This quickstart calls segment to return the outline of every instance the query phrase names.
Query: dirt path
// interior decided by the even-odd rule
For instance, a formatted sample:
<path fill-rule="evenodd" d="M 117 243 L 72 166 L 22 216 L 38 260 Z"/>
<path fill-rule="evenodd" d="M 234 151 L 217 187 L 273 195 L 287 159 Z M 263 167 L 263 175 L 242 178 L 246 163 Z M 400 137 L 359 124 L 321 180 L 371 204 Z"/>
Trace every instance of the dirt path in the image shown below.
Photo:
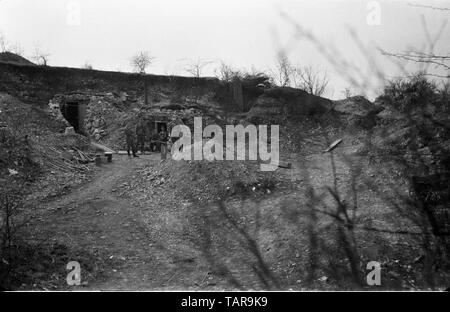
<path fill-rule="evenodd" d="M 164 261 L 154 256 L 155 245 L 145 228 L 140 215 L 139 207 L 134 206 L 132 201 L 122 196 L 122 189 L 126 187 L 136 170 L 148 164 L 157 164 L 159 159 L 157 154 L 153 154 L 130 160 L 127 156 L 116 155 L 112 163 L 103 165 L 96 174 L 94 179 L 69 194 L 49 203 L 45 208 L 46 218 L 40 226 L 46 226 L 46 234 L 57 242 L 102 258 L 105 267 L 97 267 L 96 270 L 101 271 L 102 278 L 90 282 L 82 289 L 103 290 L 131 290 L 154 289 L 164 287 L 164 283 L 167 279 Z"/>
<path fill-rule="evenodd" d="M 230 201 L 226 204 L 249 236 L 245 235 L 233 228 L 216 207 L 199 207 L 187 206 L 177 199 L 168 204 L 162 192 L 172 192 L 172 189 L 150 190 L 147 194 L 141 192 L 132 199 L 129 191 L 139 183 L 135 177 L 148 165 L 157 169 L 160 160 L 158 153 L 134 159 L 119 155 L 115 156 L 113 163 L 103 165 L 96 173 L 93 179 L 70 193 L 47 204 L 44 208 L 45 215 L 37 226 L 44 229 L 50 239 L 67 246 L 72 250 L 79 250 L 91 256 L 87 259 L 101 260 L 94 264 L 83 262 L 83 258 L 77 258 L 77 253 L 68 261 L 80 261 L 83 281 L 83 267 L 88 266 L 88 270 L 95 272 L 91 277 L 86 273 L 88 284 L 72 289 L 91 290 L 155 290 L 180 289 L 203 290 L 247 288 L 254 289 L 303 288 L 304 271 L 294 273 L 297 264 L 300 269 L 308 260 L 307 223 L 305 218 L 291 217 L 303 215 L 305 208 L 297 202 L 302 199 L 305 185 L 310 184 L 318 192 L 330 197 L 324 186 L 333 186 L 332 168 L 328 154 L 318 154 L 302 159 L 292 159 L 293 168 L 284 172 L 288 178 L 297 185 L 297 189 L 291 189 L 243 202 Z M 340 179 L 346 180 L 349 173 L 349 167 L 340 157 L 336 157 L 336 169 Z M 64 277 L 68 272 L 64 270 L 59 274 Z M 252 250 L 252 242 L 259 247 Z M 327 222 L 320 222 L 324 227 Z M 259 264 L 255 259 L 262 259 Z"/>

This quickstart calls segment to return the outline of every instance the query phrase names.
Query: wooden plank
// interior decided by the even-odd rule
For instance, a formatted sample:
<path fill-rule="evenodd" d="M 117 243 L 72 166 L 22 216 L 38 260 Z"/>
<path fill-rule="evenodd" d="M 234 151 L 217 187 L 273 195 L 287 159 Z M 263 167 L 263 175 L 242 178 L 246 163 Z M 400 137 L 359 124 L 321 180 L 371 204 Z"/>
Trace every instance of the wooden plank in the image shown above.
<path fill-rule="evenodd" d="M 91 145 L 97 150 L 102 151 L 106 153 L 116 153 L 115 151 L 103 145 L 97 143 L 91 142 Z"/>
<path fill-rule="evenodd" d="M 293 166 L 292 165 L 290 162 L 280 161 L 278 167 L 282 168 L 289 169 Z"/>
<path fill-rule="evenodd" d="M 324 151 L 324 153 L 329 152 L 335 149 L 343 140 L 344 139 L 339 139 L 335 141 Z"/>

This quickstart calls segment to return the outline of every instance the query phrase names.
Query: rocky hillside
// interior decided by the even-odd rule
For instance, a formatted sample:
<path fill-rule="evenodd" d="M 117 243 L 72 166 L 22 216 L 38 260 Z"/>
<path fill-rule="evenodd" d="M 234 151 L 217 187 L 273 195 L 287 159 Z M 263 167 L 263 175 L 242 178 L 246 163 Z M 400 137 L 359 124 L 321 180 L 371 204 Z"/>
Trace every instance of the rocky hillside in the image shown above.
<path fill-rule="evenodd" d="M 127 115 L 140 111 L 149 116 L 166 122 L 190 125 L 193 121 L 193 117 L 200 116 L 207 120 L 205 125 L 210 122 L 221 124 L 235 124 L 244 122 L 267 123 L 274 116 L 296 117 L 303 116 L 320 116 L 331 109 L 332 101 L 312 95 L 297 89 L 276 87 L 257 79 L 247 77 L 240 81 L 225 82 L 214 78 L 200 78 L 173 76 L 143 75 L 130 73 L 111 72 L 82 69 L 41 66 L 22 63 L 0 62 L 0 91 L 14 96 L 21 101 L 50 112 L 58 120 L 68 125 L 61 113 L 66 109 L 67 105 L 84 105 L 79 132 L 98 142 L 122 149 L 123 140 L 120 130 Z M 21 59 L 17 55 L 16 60 Z"/>

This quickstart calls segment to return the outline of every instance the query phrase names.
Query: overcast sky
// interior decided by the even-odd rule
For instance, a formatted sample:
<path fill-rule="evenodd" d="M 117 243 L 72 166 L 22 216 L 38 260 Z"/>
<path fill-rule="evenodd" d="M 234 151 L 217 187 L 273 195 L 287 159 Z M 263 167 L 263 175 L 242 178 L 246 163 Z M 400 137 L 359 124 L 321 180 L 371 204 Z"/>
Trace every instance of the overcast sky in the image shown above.
<path fill-rule="evenodd" d="M 267 71 L 274 68 L 277 52 L 283 48 L 293 63 L 312 66 L 328 73 L 330 80 L 327 97 L 342 98 L 342 90 L 350 85 L 349 79 L 338 73 L 336 69 L 310 41 L 298 36 L 294 23 L 310 31 L 327 47 L 333 47 L 357 69 L 371 76 L 367 53 L 373 55 L 379 69 L 389 77 L 402 74 L 394 63 L 377 51 L 378 47 L 391 52 L 400 52 L 411 48 L 424 49 L 426 42 L 423 19 L 431 36 L 436 34 L 450 12 L 435 10 L 414 6 L 416 4 L 450 7 L 450 1 L 393 1 L 239 0 L 138 0 L 0 0 L 0 30 L 10 41 L 19 43 L 25 49 L 25 56 L 31 55 L 35 43 L 51 54 L 49 64 L 55 66 L 80 67 L 88 61 L 95 69 L 131 71 L 130 57 L 139 50 L 148 50 L 156 59 L 149 73 L 189 75 L 184 69 L 189 59 L 201 59 L 214 61 L 205 70 L 204 74 L 212 76 L 220 59 L 236 67 L 257 68 Z M 450 22 L 444 29 L 441 39 L 434 48 L 437 53 L 446 54 L 450 51 Z M 375 82 L 365 89 L 371 99 L 376 94 L 377 86 Z M 364 48 L 360 48 L 350 30 L 355 31 Z"/>

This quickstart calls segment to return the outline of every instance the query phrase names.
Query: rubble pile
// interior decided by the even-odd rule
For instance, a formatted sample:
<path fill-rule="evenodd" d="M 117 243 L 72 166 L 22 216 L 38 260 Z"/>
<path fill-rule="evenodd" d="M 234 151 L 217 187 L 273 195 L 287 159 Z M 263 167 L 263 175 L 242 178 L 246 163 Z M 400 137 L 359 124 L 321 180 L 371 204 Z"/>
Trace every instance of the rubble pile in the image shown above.
<path fill-rule="evenodd" d="M 125 92 L 117 93 L 109 92 L 105 94 L 96 94 L 90 97 L 90 102 L 89 100 L 85 123 L 85 127 L 88 135 L 93 139 L 97 141 L 104 141 L 111 132 L 118 129 L 116 124 L 126 119 L 127 115 L 127 112 L 131 111 L 137 107 L 136 105 L 132 105 L 133 103 L 137 104 L 134 96 L 130 96 Z"/>
<path fill-rule="evenodd" d="M 126 185 L 126 192 L 134 197 L 143 200 L 147 199 L 155 200 L 154 194 L 158 193 L 158 198 L 162 198 L 166 201 L 177 198 L 182 198 L 186 201 L 204 203 L 216 201 L 227 197 L 240 195 L 259 196 L 260 192 L 269 193 L 275 188 L 280 186 L 282 182 L 275 172 L 261 172 L 257 161 L 216 161 L 212 162 L 204 161 L 178 161 L 169 159 L 155 166 L 149 166 L 137 172 L 132 181 Z"/>
<path fill-rule="evenodd" d="M 50 115 L 45 107 L 40 108 L 24 103 L 13 96 L 0 94 L 0 133 L 0 173 L 1 181 L 0 191 L 5 187 L 13 185 L 14 181 L 28 184 L 39 179 L 40 183 L 34 183 L 39 189 L 38 193 L 42 195 L 52 192 L 56 186 L 65 185 L 65 189 L 72 183 L 80 180 L 90 169 L 88 164 L 91 160 L 90 154 L 92 152 L 89 139 L 79 134 L 66 135 L 62 133 L 64 123 Z M 44 187 L 49 192 L 43 192 Z M 45 180 L 47 184 L 41 184 Z"/>
<path fill-rule="evenodd" d="M 106 137 L 108 133 L 107 128 L 108 127 L 107 120 L 112 121 L 119 117 L 120 121 L 120 114 L 117 108 L 117 106 L 121 105 L 120 99 L 116 97 L 111 93 L 110 93 L 103 97 L 95 96 L 91 97 L 89 102 L 85 122 L 85 129 L 88 135 L 93 139 L 97 141 L 100 141 Z"/>

